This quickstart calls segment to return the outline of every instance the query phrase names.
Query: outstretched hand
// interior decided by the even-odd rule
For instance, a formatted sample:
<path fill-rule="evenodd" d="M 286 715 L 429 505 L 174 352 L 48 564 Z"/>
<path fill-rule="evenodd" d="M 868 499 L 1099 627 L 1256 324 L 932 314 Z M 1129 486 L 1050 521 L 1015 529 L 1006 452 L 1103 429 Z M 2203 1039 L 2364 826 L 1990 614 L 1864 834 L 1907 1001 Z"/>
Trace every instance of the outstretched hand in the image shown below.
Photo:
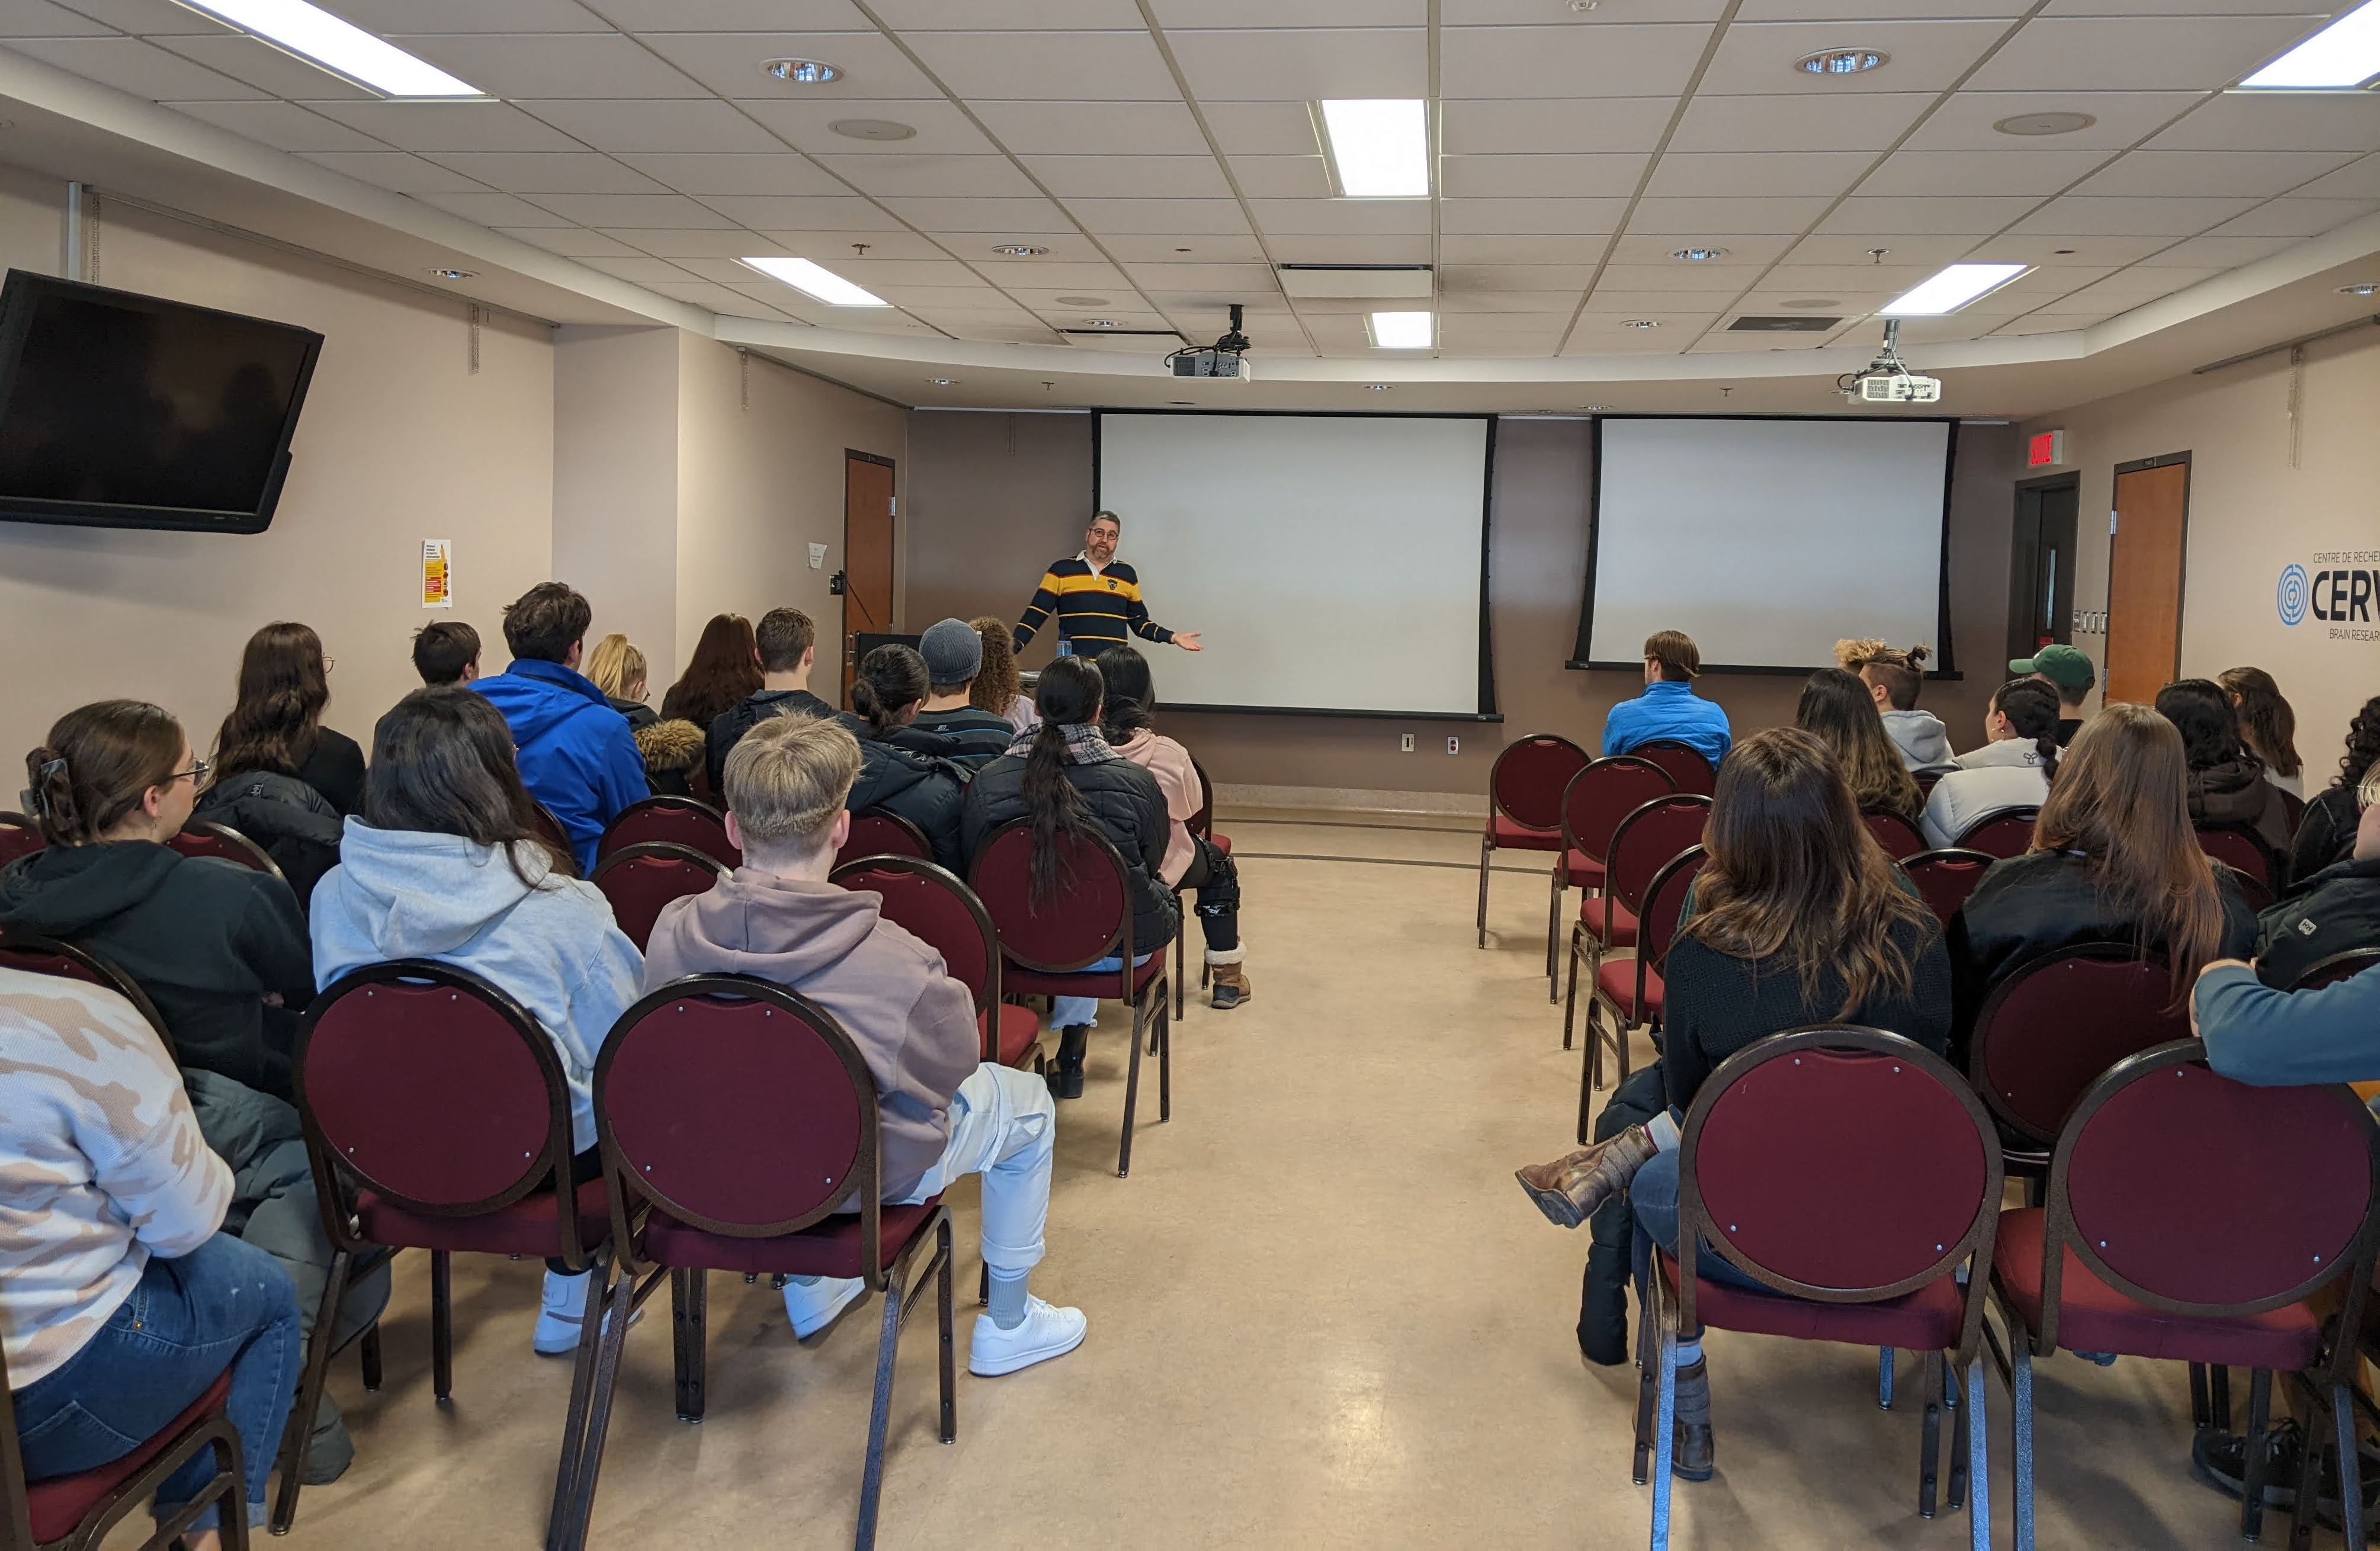
<path fill-rule="evenodd" d="M 1171 643 L 1186 651 L 1198 652 L 1203 650 L 1199 634 L 1195 632 L 1174 632 Z"/>

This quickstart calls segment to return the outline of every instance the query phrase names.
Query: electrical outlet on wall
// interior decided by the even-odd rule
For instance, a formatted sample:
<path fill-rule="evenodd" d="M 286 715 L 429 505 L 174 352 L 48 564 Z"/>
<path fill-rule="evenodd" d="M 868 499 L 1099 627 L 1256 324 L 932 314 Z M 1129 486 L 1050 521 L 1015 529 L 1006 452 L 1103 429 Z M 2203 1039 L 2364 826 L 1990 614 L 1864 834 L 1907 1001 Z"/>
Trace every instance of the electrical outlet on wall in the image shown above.
<path fill-rule="evenodd" d="M 1407 753 L 1415 752 L 1415 735 L 1407 732 L 1401 736 L 1401 751 Z"/>
<path fill-rule="evenodd" d="M 1461 742 L 1459 736 L 1451 736 L 1447 737 L 1447 754 L 1451 755 L 1460 755 Z"/>
<path fill-rule="evenodd" d="M 808 544 L 809 568 L 816 569 L 822 568 L 830 547 L 824 543 L 813 542 Z"/>

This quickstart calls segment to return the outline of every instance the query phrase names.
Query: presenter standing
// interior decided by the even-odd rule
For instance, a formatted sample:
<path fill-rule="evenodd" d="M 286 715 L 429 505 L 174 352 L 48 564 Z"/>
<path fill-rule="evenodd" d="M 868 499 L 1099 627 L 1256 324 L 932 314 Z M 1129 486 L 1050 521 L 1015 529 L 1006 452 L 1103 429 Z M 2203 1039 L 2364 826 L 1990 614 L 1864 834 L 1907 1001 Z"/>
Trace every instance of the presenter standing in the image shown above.
<path fill-rule="evenodd" d="M 1014 634 L 1014 648 L 1020 653 L 1054 612 L 1059 633 L 1058 654 L 1092 658 L 1111 647 L 1127 644 L 1127 632 L 1156 643 L 1170 643 L 1193 653 L 1202 649 L 1198 633 L 1171 631 L 1151 622 L 1134 567 L 1115 558 L 1122 525 L 1113 512 L 1098 512 L 1087 531 L 1085 549 L 1074 558 L 1060 560 L 1050 566 Z"/>

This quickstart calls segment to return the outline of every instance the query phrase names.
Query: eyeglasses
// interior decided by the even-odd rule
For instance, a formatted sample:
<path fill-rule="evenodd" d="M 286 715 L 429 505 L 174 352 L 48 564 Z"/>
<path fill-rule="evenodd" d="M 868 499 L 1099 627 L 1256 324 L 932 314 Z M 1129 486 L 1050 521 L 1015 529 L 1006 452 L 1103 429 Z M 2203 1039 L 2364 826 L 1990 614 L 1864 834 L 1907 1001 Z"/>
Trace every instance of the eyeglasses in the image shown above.
<path fill-rule="evenodd" d="M 213 768 L 211 761 L 203 758 L 196 758 L 192 767 L 188 769 L 172 774 L 164 784 L 169 785 L 186 777 L 192 779 L 195 785 L 204 785 Z"/>
<path fill-rule="evenodd" d="M 323 667 L 326 673 L 335 669 L 336 658 L 326 655 L 323 659 Z"/>

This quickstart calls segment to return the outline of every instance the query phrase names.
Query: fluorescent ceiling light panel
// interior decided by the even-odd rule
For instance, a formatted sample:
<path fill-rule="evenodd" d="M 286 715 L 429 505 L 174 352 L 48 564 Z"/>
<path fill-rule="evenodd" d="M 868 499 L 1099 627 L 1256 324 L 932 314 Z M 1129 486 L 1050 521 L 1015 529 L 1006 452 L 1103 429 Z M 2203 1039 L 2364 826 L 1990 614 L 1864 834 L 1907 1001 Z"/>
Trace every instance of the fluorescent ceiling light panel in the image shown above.
<path fill-rule="evenodd" d="M 2242 82 L 2245 88 L 2270 90 L 2353 89 L 2380 75 L 2380 0 L 2366 0 L 2365 4 L 2338 19 Z"/>
<path fill-rule="evenodd" d="M 1385 349 L 1427 349 L 1434 344 L 1434 315 L 1427 311 L 1375 311 L 1368 316 L 1375 347 Z"/>
<path fill-rule="evenodd" d="M 781 257 L 747 257 L 740 261 L 826 304 L 842 307 L 881 308 L 891 304 L 808 259 Z"/>
<path fill-rule="evenodd" d="M 1425 103 L 1417 99 L 1324 100 L 1318 103 L 1341 196 L 1354 199 L 1425 199 L 1430 196 L 1427 124 Z"/>
<path fill-rule="evenodd" d="M 486 96 L 480 90 L 305 0 L 185 0 L 193 8 L 273 43 L 337 75 L 394 98 L 424 99 L 475 99 Z"/>
<path fill-rule="evenodd" d="M 1936 316 L 1949 314 L 1998 289 L 2028 272 L 2032 266 L 2013 263 L 1953 263 L 1879 309 L 1879 316 Z"/>

